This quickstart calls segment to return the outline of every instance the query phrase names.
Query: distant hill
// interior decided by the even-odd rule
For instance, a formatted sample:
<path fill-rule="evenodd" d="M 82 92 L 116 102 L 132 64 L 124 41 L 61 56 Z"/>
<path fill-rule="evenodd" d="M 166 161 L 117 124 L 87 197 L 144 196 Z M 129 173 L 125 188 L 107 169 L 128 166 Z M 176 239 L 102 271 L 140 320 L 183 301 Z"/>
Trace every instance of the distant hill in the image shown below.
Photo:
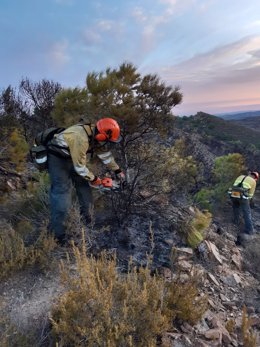
<path fill-rule="evenodd" d="M 260 115 L 258 116 L 250 117 L 242 119 L 236 120 L 230 120 L 230 122 L 233 122 L 237 124 L 241 125 L 254 130 L 260 132 Z"/>
<path fill-rule="evenodd" d="M 245 119 L 249 117 L 252 118 L 252 117 L 256 117 L 260 116 L 260 110 L 258 111 L 254 111 L 242 112 L 232 113 L 224 114 L 214 115 L 216 116 L 226 120 L 236 120 Z"/>
<path fill-rule="evenodd" d="M 185 117 L 177 117 L 176 122 L 177 127 L 186 131 L 190 133 L 195 132 L 202 135 L 204 142 L 220 141 L 231 144 L 238 144 L 243 147 L 254 144 L 260 150 L 260 140 L 259 131 L 251 129 L 237 122 L 224 120 L 224 119 L 208 114 L 202 112 L 198 112 L 195 116 Z"/>

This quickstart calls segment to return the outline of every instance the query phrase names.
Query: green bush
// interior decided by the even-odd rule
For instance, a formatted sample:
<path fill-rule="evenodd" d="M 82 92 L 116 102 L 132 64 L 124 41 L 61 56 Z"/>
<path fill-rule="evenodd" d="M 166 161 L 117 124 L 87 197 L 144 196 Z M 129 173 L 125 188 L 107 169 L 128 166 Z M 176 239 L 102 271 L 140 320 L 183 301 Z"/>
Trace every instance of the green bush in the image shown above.
<path fill-rule="evenodd" d="M 203 188 L 200 191 L 195 194 L 194 201 L 197 206 L 201 209 L 205 209 L 211 211 L 212 207 L 212 201 L 211 203 L 213 193 L 211 189 Z"/>

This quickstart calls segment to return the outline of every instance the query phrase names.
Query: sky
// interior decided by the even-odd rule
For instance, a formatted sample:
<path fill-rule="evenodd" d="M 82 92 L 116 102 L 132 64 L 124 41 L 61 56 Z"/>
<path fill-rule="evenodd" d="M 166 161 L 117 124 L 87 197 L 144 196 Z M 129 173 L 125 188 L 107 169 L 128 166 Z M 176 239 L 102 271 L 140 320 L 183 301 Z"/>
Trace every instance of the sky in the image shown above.
<path fill-rule="evenodd" d="M 84 87 L 87 73 L 104 71 L 107 67 L 116 68 L 125 61 L 135 65 L 141 74 L 157 74 L 167 85 L 180 86 L 184 101 L 173 109 L 175 115 L 190 115 L 202 111 L 214 114 L 238 111 L 260 110 L 260 0 L 123 0 L 119 1 L 103 0 L 0 0 L 0 91 L 9 86 L 17 87 L 22 78 L 26 77 L 35 82 L 46 79 L 58 82 L 64 87 Z"/>

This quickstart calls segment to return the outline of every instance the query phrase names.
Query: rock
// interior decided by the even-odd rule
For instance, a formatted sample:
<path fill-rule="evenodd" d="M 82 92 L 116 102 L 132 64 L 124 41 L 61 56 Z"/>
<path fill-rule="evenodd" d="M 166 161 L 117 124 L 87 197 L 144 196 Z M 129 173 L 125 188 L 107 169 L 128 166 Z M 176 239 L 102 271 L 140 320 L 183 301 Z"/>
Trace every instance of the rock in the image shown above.
<path fill-rule="evenodd" d="M 232 340 L 230 335 L 226 328 L 224 326 L 221 320 L 220 321 L 220 317 L 216 317 L 216 316 L 212 318 L 211 323 L 213 327 L 214 328 L 220 330 L 222 335 L 222 339 L 225 344 L 227 344 L 231 343 L 231 339 Z M 223 316 L 222 318 L 224 318 Z"/>
<path fill-rule="evenodd" d="M 219 295 L 222 302 L 230 302 L 230 301 L 226 296 L 221 293 Z"/>
<path fill-rule="evenodd" d="M 250 319 L 252 326 L 260 328 L 260 317 L 258 316 L 252 316 L 254 317 L 250 317 Z"/>
<path fill-rule="evenodd" d="M 232 339 L 229 333 L 226 328 L 222 326 L 221 328 L 222 336 L 222 342 L 223 340 L 224 344 L 228 344 L 227 345 L 231 343 Z"/>
<path fill-rule="evenodd" d="M 212 340 L 218 340 L 218 341 L 221 345 L 222 339 L 222 333 L 220 329 L 216 328 L 217 329 L 211 329 L 205 332 L 204 335 L 207 339 Z"/>
<path fill-rule="evenodd" d="M 178 261 L 178 263 L 177 263 L 180 268 L 185 271 L 190 271 L 192 267 L 192 264 L 185 260 L 180 260 L 182 261 Z"/>
<path fill-rule="evenodd" d="M 166 239 L 165 242 L 166 243 L 170 246 L 173 246 L 174 245 L 174 241 L 171 239 Z"/>
<path fill-rule="evenodd" d="M 212 282 L 218 286 L 219 286 L 219 283 L 213 274 L 209 273 L 208 272 L 208 276 L 212 281 Z"/>
<path fill-rule="evenodd" d="M 207 343 L 204 341 L 200 339 L 196 339 L 195 342 L 194 347 L 208 347 L 208 343 Z"/>
<path fill-rule="evenodd" d="M 181 248 L 176 248 L 177 252 L 182 253 L 189 255 L 193 255 L 193 249 L 188 247 L 185 247 Z"/>
<path fill-rule="evenodd" d="M 183 273 L 182 272 L 179 276 L 181 284 L 182 283 L 184 283 L 189 281 L 190 279 L 190 278 L 189 274 Z"/>
<path fill-rule="evenodd" d="M 208 299 L 208 302 L 211 307 L 216 310 L 217 310 L 217 305 L 210 299 Z"/>
<path fill-rule="evenodd" d="M 16 188 L 12 181 L 11 180 L 7 180 L 7 183 L 6 181 L 8 188 L 10 188 L 11 190 L 15 190 Z"/>
<path fill-rule="evenodd" d="M 220 264 L 224 263 L 223 262 L 220 255 L 218 250 L 216 246 L 211 242 L 207 240 L 204 241 L 207 247 L 210 258 L 211 257 L 215 260 Z"/>
<path fill-rule="evenodd" d="M 242 284 L 242 281 L 238 274 L 234 273 L 233 276 L 237 284 Z"/>
<path fill-rule="evenodd" d="M 194 330 L 200 334 L 201 335 L 205 332 L 209 330 L 210 328 L 207 323 L 206 320 L 207 319 L 202 319 L 195 327 L 194 325 Z"/>
<path fill-rule="evenodd" d="M 184 322 L 180 328 L 182 332 L 187 333 L 191 333 L 194 329 L 193 327 L 186 322 Z"/>
<path fill-rule="evenodd" d="M 180 338 L 182 335 L 181 333 L 166 332 L 165 336 L 172 339 L 176 340 Z"/>
<path fill-rule="evenodd" d="M 221 276 L 221 279 L 223 283 L 230 287 L 234 287 L 237 286 L 237 282 L 235 280 L 233 275 L 229 276 Z"/>
<path fill-rule="evenodd" d="M 216 316 L 212 318 L 211 323 L 213 328 L 222 328 L 222 324 L 218 318 L 217 316 Z"/>
<path fill-rule="evenodd" d="M 254 314 L 255 312 L 255 307 L 251 306 L 247 307 L 247 313 L 250 314 Z"/>
<path fill-rule="evenodd" d="M 238 269 L 239 270 L 243 269 L 242 268 L 242 266 L 241 255 L 235 254 L 233 254 L 231 260 L 232 258 L 232 261 Z"/>

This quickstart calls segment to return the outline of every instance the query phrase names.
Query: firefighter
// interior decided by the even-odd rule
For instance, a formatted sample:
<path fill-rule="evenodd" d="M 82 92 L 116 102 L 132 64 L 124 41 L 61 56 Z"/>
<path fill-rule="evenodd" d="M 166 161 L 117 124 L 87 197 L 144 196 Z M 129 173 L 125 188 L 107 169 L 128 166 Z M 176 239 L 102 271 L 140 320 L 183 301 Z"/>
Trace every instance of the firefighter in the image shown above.
<path fill-rule="evenodd" d="M 109 170 L 113 171 L 117 179 L 122 181 L 125 180 L 125 175 L 116 162 L 109 148 L 109 143 L 117 143 L 121 141 L 120 128 L 117 122 L 111 118 L 102 118 L 95 124 L 79 124 L 71 126 L 60 133 L 54 135 L 53 139 L 48 142 L 48 170 L 51 182 L 50 195 L 50 199 L 51 215 L 49 228 L 54 234 L 59 243 L 64 244 L 65 240 L 65 223 L 68 211 L 71 204 L 71 184 L 74 184 L 79 202 L 81 215 L 86 224 L 90 221 L 90 211 L 93 204 L 92 193 L 92 188 L 99 188 L 103 186 L 111 188 L 112 184 L 112 180 L 102 179 L 94 174 L 88 167 L 89 156 L 92 157 L 97 156 Z"/>
<path fill-rule="evenodd" d="M 233 187 L 230 191 L 230 196 L 232 201 L 233 213 L 233 221 L 235 225 L 239 226 L 240 222 L 240 212 L 242 211 L 244 222 L 244 232 L 239 235 L 237 243 L 240 243 L 239 239 L 251 239 L 246 235 L 253 235 L 254 231 L 251 213 L 251 207 L 253 207 L 253 198 L 255 191 L 256 187 L 256 183 L 259 178 L 259 173 L 255 171 L 247 175 L 240 175 L 235 181 Z"/>

